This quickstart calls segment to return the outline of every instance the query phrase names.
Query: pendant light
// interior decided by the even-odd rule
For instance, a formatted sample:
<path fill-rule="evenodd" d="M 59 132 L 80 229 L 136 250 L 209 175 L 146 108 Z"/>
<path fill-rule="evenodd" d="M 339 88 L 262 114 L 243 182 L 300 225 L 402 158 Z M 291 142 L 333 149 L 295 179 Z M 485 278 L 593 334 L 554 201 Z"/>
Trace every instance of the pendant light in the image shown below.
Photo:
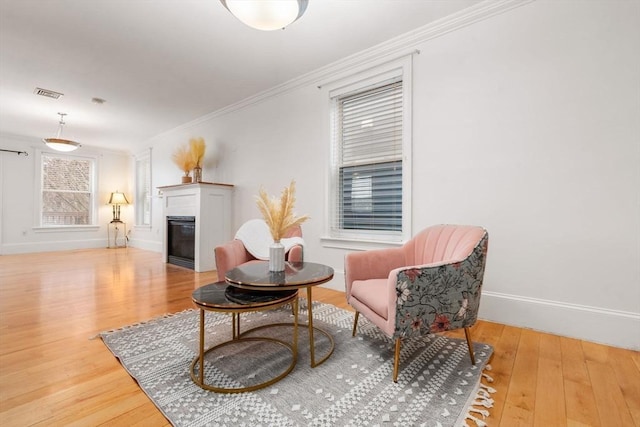
<path fill-rule="evenodd" d="M 308 0 L 220 0 L 223 6 L 233 14 L 238 19 L 245 24 L 253 28 L 266 31 L 270 31 L 284 28 L 298 19 L 303 15 L 308 5 Z"/>
<path fill-rule="evenodd" d="M 58 151 L 67 152 L 73 151 L 82 146 L 77 142 L 61 138 L 63 127 L 65 123 L 64 121 L 64 117 L 67 113 L 59 113 L 60 119 L 58 130 L 55 138 L 44 138 L 43 142 L 50 148 Z"/>

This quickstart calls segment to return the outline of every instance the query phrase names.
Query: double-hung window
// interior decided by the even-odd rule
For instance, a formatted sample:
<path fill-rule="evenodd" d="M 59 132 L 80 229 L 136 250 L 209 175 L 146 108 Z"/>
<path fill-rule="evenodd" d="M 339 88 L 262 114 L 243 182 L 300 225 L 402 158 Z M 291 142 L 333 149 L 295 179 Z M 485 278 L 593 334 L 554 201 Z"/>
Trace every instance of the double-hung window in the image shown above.
<path fill-rule="evenodd" d="M 95 224 L 95 193 L 96 159 L 89 157 L 80 157 L 64 154 L 56 154 L 43 151 L 40 155 L 40 221 L 40 226 L 45 227 L 68 226 L 83 226 Z"/>
<path fill-rule="evenodd" d="M 329 238 L 333 240 L 402 242 L 410 233 L 410 207 L 408 202 L 410 193 L 410 165 L 408 160 L 410 152 L 410 122 L 409 81 L 407 67 L 399 67 L 353 85 L 330 92 L 332 120 L 332 161 L 330 187 Z"/>

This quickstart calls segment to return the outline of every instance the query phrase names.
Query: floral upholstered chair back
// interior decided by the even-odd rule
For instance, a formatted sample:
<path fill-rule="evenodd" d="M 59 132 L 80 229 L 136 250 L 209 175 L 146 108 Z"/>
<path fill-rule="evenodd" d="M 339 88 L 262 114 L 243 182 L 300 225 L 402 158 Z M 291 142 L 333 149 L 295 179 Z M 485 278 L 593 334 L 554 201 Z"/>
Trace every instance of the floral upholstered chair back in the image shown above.
<path fill-rule="evenodd" d="M 345 257 L 345 285 L 347 301 L 355 310 L 353 333 L 355 337 L 360 313 L 396 342 L 394 361 L 393 381 L 397 381 L 402 340 L 432 333 L 464 328 L 472 365 L 475 361 L 469 327 L 473 325 L 477 319 L 482 287 L 488 243 L 488 234 L 483 227 L 460 225 L 437 225 L 425 229 L 401 247 L 348 253 Z"/>
<path fill-rule="evenodd" d="M 399 268 L 396 273 L 396 309 L 394 337 L 402 338 L 462 328 L 467 328 L 473 325 L 477 319 L 482 287 L 488 243 L 488 234 L 482 227 L 470 226 L 438 225 L 424 230 L 403 246 L 408 268 Z"/>

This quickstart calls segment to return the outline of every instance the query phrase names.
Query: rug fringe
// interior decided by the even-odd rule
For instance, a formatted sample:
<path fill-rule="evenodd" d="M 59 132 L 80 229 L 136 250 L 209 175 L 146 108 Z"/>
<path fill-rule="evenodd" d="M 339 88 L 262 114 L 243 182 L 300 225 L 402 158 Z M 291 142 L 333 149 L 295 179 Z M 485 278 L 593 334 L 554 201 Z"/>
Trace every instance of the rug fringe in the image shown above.
<path fill-rule="evenodd" d="M 490 415 L 488 409 L 493 407 L 494 401 L 491 397 L 491 394 L 496 392 L 496 390 L 480 381 L 478 389 L 476 393 L 475 399 L 469 408 L 466 415 L 466 419 L 474 422 L 477 427 L 486 427 L 487 423 L 483 420 Z M 481 378 L 486 380 L 488 382 L 493 382 L 493 378 L 485 373 L 486 370 L 491 370 L 491 367 L 488 363 L 483 370 Z M 465 421 L 463 425 L 466 427 L 472 427 Z M 481 419 L 471 413 L 479 414 L 483 418 Z M 477 408 L 478 407 L 488 408 L 487 409 Z"/>

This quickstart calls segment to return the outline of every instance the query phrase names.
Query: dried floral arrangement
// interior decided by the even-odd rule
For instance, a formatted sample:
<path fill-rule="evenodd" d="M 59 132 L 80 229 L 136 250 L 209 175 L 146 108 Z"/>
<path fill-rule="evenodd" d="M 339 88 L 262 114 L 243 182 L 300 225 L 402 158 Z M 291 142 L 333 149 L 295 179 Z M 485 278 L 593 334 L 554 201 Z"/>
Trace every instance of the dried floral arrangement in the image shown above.
<path fill-rule="evenodd" d="M 195 163 L 189 146 L 182 145 L 174 151 L 172 158 L 174 162 L 185 174 L 185 176 L 189 176 L 190 171 L 195 167 Z"/>
<path fill-rule="evenodd" d="M 189 144 L 179 146 L 174 152 L 172 157 L 174 162 L 185 174 L 185 176 L 189 176 L 190 171 L 197 167 L 201 167 L 205 152 L 206 145 L 203 137 L 189 139 Z"/>
<path fill-rule="evenodd" d="M 190 149 L 191 154 L 195 163 L 195 167 L 201 167 L 205 152 L 206 145 L 203 137 L 198 138 L 194 138 L 190 139 L 189 143 Z"/>
<path fill-rule="evenodd" d="M 295 203 L 295 181 L 292 180 L 289 186 L 284 188 L 281 194 L 280 200 L 274 197 L 269 197 L 265 191 L 261 187 L 256 203 L 268 226 L 271 234 L 275 242 L 279 242 L 290 228 L 298 225 L 309 219 L 309 215 L 296 216 L 293 211 Z"/>

